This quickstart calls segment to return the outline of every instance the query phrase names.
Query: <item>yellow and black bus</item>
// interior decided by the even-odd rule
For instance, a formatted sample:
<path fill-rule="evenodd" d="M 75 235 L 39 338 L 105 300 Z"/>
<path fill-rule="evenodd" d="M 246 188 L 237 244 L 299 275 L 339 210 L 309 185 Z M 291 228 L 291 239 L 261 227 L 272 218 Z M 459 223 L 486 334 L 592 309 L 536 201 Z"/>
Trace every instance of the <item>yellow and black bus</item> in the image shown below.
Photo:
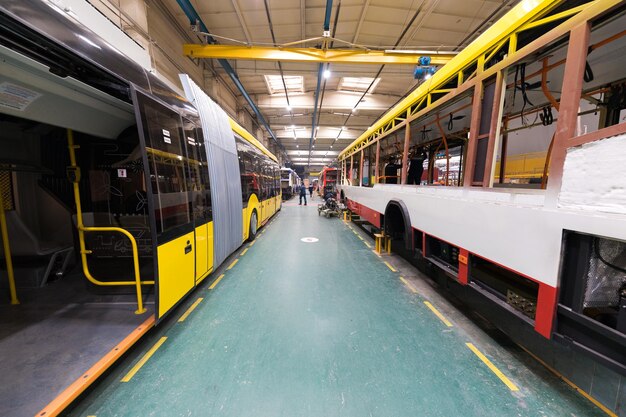
<path fill-rule="evenodd" d="M 14 252 L 2 256 L 15 259 L 15 271 L 7 272 L 12 301 L 18 302 L 20 287 L 44 287 L 53 278 L 64 275 L 73 248 L 84 275 L 95 286 L 127 286 L 138 294 L 137 314 L 146 311 L 142 299 L 154 289 L 154 310 L 156 321 L 162 318 L 246 240 L 254 240 L 257 230 L 281 208 L 280 171 L 277 158 L 222 110 L 186 75 L 180 75 L 184 93 L 160 80 L 85 27 L 49 9 L 54 6 L 36 3 L 23 8 L 20 2 L 10 2 L 0 8 L 1 37 L 0 54 L 2 59 L 0 121 L 5 134 L 0 138 L 3 206 L 6 212 L 8 237 Z M 23 259 L 37 259 L 37 262 L 19 262 Z"/>

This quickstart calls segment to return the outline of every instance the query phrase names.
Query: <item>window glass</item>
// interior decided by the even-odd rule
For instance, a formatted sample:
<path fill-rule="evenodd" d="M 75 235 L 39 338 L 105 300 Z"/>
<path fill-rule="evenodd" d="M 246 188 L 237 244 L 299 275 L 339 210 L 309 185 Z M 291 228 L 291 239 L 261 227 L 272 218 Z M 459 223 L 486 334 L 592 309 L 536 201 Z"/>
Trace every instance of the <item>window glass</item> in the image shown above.
<path fill-rule="evenodd" d="M 193 121 L 187 118 L 183 119 L 184 124 L 185 144 L 187 152 L 187 157 L 185 161 L 187 185 L 194 222 L 198 225 L 212 220 L 212 214 L 210 188 L 209 174 L 208 170 L 206 148 L 199 120 Z"/>
<path fill-rule="evenodd" d="M 144 260 L 152 257 L 153 246 L 146 179 L 139 138 L 136 125 L 121 132 L 116 141 L 89 139 L 81 142 L 81 164 L 88 168 L 84 170 L 88 197 L 84 201 L 83 210 L 86 214 L 88 226 L 111 226 L 124 228 L 134 236 L 138 246 L 140 265 L 144 266 Z M 110 259 L 132 258 L 132 249 L 130 240 L 120 233 L 92 232 L 85 235 L 88 249 L 93 250 L 93 258 Z M 128 263 L 119 270 L 132 271 L 132 263 Z M 94 265 L 95 273 L 105 271 L 98 265 Z M 130 271 L 127 277 L 132 277 Z"/>
<path fill-rule="evenodd" d="M 161 235 L 191 222 L 190 204 L 186 186 L 183 142 L 182 138 L 183 132 L 181 120 L 179 114 L 160 104 L 138 93 L 137 97 L 138 101 L 137 106 L 141 114 L 153 196 L 157 233 Z"/>
<path fill-rule="evenodd" d="M 247 204 L 251 195 L 256 194 L 257 198 L 261 199 L 261 190 L 262 184 L 261 177 L 259 152 L 250 144 L 242 138 L 238 136 L 235 136 L 240 167 L 243 208 L 247 207 Z"/>

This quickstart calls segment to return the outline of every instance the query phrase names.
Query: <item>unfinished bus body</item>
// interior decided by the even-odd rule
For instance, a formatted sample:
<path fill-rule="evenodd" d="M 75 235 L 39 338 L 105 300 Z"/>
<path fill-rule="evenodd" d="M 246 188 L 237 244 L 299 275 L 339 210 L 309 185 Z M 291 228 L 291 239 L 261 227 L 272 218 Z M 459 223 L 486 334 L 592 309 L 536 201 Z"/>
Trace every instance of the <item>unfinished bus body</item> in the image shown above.
<path fill-rule="evenodd" d="M 340 193 L 351 211 L 392 237 L 392 248 L 433 276 L 527 348 L 535 350 L 566 375 L 578 366 L 610 370 L 618 382 L 626 375 L 626 171 L 622 161 L 626 154 L 626 41 L 624 4 L 617 1 L 595 1 L 580 5 L 571 2 L 545 1 L 531 5 L 523 1 L 391 110 L 339 155 L 341 172 Z M 582 385 L 590 383 L 594 370 L 579 379 Z M 565 355 L 569 362 L 557 359 Z"/>

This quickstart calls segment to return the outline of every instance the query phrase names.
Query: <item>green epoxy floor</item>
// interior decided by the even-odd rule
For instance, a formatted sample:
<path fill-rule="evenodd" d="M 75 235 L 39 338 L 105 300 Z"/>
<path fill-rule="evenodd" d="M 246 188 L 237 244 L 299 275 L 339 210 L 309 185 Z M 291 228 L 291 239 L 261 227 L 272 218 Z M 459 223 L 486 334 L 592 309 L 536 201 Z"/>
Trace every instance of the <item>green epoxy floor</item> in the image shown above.
<path fill-rule="evenodd" d="M 423 304 L 427 296 L 410 292 L 390 269 L 341 220 L 318 217 L 315 199 L 307 207 L 295 205 L 292 199 L 255 242 L 212 291 L 208 289 L 210 282 L 203 283 L 174 314 L 176 319 L 199 297 L 205 298 L 183 323 L 175 320 L 157 329 L 71 412 L 71 416 L 265 416 L 269 417 L 326 416 L 464 416 L 602 416 L 606 415 L 541 367 L 529 367 L 515 355 L 500 351 L 496 342 L 453 320 L 454 327 L 447 327 Z M 465 346 L 472 341 L 520 390 L 512 392 Z M 168 339 L 128 383 L 119 381 L 163 335 Z M 452 307 L 428 297 L 445 315 Z M 317 243 L 303 243 L 302 237 L 318 237 Z"/>

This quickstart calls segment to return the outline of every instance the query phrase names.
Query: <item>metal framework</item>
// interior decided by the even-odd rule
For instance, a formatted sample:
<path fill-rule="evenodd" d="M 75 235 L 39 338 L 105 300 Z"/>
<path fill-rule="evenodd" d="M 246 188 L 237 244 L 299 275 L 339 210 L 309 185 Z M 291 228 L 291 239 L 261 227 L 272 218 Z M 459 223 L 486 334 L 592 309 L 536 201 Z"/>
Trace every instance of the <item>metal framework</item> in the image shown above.
<path fill-rule="evenodd" d="M 432 112 L 462 94 L 472 92 L 474 107 L 472 111 L 468 142 L 464 160 L 463 187 L 480 186 L 487 188 L 493 186 L 495 164 L 493 158 L 500 129 L 499 122 L 505 86 L 504 70 L 537 51 L 542 47 L 566 36 L 570 38 L 567 58 L 549 63 L 549 57 L 542 58 L 542 68 L 525 78 L 539 77 L 541 81 L 541 90 L 550 103 L 560 114 L 559 126 L 567 125 L 568 135 L 564 134 L 559 127 L 550 142 L 541 177 L 541 188 L 548 190 L 545 201 L 555 204 L 560 185 L 564 159 L 568 148 L 606 137 L 608 131 L 621 134 L 626 129 L 623 125 L 613 126 L 578 138 L 573 133 L 579 110 L 564 103 L 573 94 L 579 94 L 578 99 L 571 102 L 577 105 L 581 97 L 593 101 L 591 95 L 599 91 L 582 91 L 581 76 L 572 75 L 564 80 L 562 96 L 557 101 L 546 86 L 546 73 L 563 64 L 566 78 L 574 64 L 582 66 L 581 74 L 585 72 L 586 55 L 591 51 L 626 35 L 626 30 L 592 45 L 577 48 L 577 27 L 588 27 L 591 19 L 619 4 L 618 0 L 597 0 L 545 17 L 561 1 L 545 1 L 540 4 L 543 9 L 528 11 L 532 16 L 520 16 L 520 10 L 514 9 L 495 25 L 506 27 L 506 33 L 499 35 L 487 32 L 434 75 L 431 83 L 424 83 L 339 154 L 338 159 L 342 167 L 346 167 L 348 158 L 352 161 L 355 154 L 376 143 L 377 147 L 375 164 L 374 183 L 380 178 L 377 171 L 380 160 L 379 141 L 400 129 L 410 126 L 411 122 Z M 481 113 L 480 105 L 484 92 L 484 81 L 496 78 L 496 82 L 489 134 L 478 136 Z M 518 50 L 517 36 L 523 31 L 558 21 L 563 23 Z M 478 141 L 484 138 L 488 139 L 484 172 L 480 181 L 473 181 Z M 411 139 L 409 129 L 406 129 L 402 167 L 401 183 L 406 184 L 408 145 Z M 506 56 L 498 62 L 486 68 L 485 64 L 500 51 L 506 51 Z M 504 156 L 499 166 L 502 173 L 505 163 Z M 362 169 L 356 181 L 360 184 L 363 174 Z M 550 185 L 546 184 L 549 170 L 551 179 Z M 445 136 L 440 143 L 445 147 Z M 345 183 L 355 184 L 347 178 Z M 456 84 L 455 88 L 449 88 L 451 83 Z M 541 110 L 532 108 L 531 112 Z"/>
<path fill-rule="evenodd" d="M 431 110 L 435 101 L 443 102 L 463 91 L 476 86 L 485 79 L 536 49 L 528 45 L 521 50 L 517 49 L 517 40 L 519 33 L 536 27 L 582 14 L 591 15 L 596 7 L 607 8 L 620 2 L 598 0 L 543 18 L 550 11 L 563 2 L 562 0 L 544 0 L 533 3 L 521 2 L 477 39 L 437 72 L 432 78 L 418 87 L 408 96 L 389 111 L 369 129 L 341 152 L 337 158 L 342 160 L 406 125 Z M 507 58 L 485 71 L 485 63 L 490 61 L 501 50 L 507 46 Z M 576 19 L 569 19 L 567 25 L 561 25 L 559 32 L 566 33 Z M 443 88 L 452 82 L 456 84 L 456 88 Z"/>

